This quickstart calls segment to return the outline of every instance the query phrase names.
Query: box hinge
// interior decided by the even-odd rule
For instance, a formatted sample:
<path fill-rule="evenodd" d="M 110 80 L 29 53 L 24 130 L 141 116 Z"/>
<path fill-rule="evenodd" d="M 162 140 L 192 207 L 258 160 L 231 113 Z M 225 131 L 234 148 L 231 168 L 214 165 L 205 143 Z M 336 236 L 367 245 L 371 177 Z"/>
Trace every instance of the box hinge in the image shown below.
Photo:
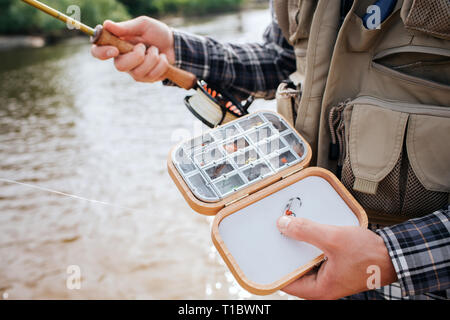
<path fill-rule="evenodd" d="M 250 195 L 248 194 L 246 194 L 238 198 L 233 200 L 230 202 L 225 204 L 225 208 L 226 207 L 235 203 L 247 197 L 248 196 Z"/>
<path fill-rule="evenodd" d="M 284 176 L 283 175 L 281 179 L 284 179 L 294 174 L 295 174 L 304 169 L 304 167 L 302 166 L 297 169 L 291 172 Z"/>

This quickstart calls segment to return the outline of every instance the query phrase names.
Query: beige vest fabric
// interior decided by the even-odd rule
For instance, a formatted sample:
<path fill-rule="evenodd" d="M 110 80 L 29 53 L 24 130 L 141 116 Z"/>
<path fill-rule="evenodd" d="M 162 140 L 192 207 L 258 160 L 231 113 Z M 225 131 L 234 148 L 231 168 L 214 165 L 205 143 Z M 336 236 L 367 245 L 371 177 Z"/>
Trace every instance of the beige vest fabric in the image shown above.
<path fill-rule="evenodd" d="M 356 0 L 339 30 L 340 0 L 275 0 L 275 9 L 279 23 L 284 35 L 294 47 L 297 58 L 297 72 L 290 78 L 301 84 L 301 97 L 292 100 L 292 90 L 281 85 L 277 96 L 279 112 L 295 122 L 295 128 L 310 142 L 313 152 L 313 163 L 336 172 L 338 167 L 342 167 L 342 181 L 360 203 L 370 212 L 377 212 L 373 216 L 387 216 L 391 223 L 392 217 L 401 220 L 430 213 L 448 203 L 450 190 L 450 40 L 450 3 L 446 0 L 399 0 L 394 11 L 377 29 L 369 30 L 364 27 L 361 18 L 374 1 Z M 329 159 L 331 141 L 340 146 L 340 159 Z"/>

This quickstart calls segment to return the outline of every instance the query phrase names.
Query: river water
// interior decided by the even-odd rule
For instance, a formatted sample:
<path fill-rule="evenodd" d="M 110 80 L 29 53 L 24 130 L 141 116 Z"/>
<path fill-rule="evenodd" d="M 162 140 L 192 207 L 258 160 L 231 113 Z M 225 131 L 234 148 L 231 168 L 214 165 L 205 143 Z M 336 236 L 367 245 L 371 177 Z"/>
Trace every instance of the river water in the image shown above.
<path fill-rule="evenodd" d="M 115 71 L 112 62 L 101 62 L 90 57 L 87 40 L 83 38 L 38 49 L 24 49 L 0 52 L 0 299 L 261 299 L 243 290 L 236 282 L 213 246 L 210 237 L 211 218 L 200 215 L 189 208 L 167 173 L 166 160 L 170 148 L 181 139 L 197 133 L 203 128 L 182 104 L 186 91 L 157 84 L 136 84 L 129 76 Z M 269 10 L 252 10 L 212 18 L 182 26 L 184 30 L 212 36 L 223 41 L 243 42 L 259 40 L 270 19 Z M 257 101 L 252 108 L 274 109 L 274 102 Z M 276 293 L 265 298 L 286 299 L 290 297 L 282 293 Z M 72 281 L 78 273 L 81 277 L 80 288 Z"/>

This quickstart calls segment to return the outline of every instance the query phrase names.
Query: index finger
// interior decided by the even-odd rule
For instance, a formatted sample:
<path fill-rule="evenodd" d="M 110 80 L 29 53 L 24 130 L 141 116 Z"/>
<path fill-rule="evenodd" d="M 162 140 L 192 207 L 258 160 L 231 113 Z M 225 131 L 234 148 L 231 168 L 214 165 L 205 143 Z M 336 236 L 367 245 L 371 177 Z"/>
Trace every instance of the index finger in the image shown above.
<path fill-rule="evenodd" d="M 312 273 L 314 274 L 309 274 L 305 275 L 293 282 L 281 289 L 285 293 L 299 297 L 303 299 L 315 299 L 319 298 L 317 292 L 317 273 Z"/>
<path fill-rule="evenodd" d="M 106 29 L 113 34 L 119 37 L 140 36 L 145 32 L 147 26 L 145 17 L 139 17 L 134 19 L 121 22 L 114 22 L 110 20 L 105 20 L 103 25 L 105 29 Z"/>

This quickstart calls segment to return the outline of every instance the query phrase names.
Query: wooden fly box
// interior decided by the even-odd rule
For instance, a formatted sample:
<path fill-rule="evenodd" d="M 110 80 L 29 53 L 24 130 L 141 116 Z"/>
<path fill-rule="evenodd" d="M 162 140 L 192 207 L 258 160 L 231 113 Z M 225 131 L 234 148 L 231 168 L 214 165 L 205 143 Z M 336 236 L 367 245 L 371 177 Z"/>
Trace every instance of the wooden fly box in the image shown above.
<path fill-rule="evenodd" d="M 168 168 L 170 175 L 188 203 L 198 213 L 215 216 L 212 229 L 212 241 L 239 283 L 248 291 L 257 294 L 269 294 L 285 286 L 307 272 L 324 258 L 322 253 L 318 248 L 306 243 L 287 238 L 279 232 L 276 226 L 277 219 L 288 211 L 298 217 L 304 217 L 324 224 L 367 227 L 367 217 L 363 209 L 335 176 L 327 170 L 316 167 L 307 168 L 311 158 L 311 147 L 282 116 L 274 112 L 260 111 L 233 121 L 199 136 L 179 144 L 169 153 Z"/>

